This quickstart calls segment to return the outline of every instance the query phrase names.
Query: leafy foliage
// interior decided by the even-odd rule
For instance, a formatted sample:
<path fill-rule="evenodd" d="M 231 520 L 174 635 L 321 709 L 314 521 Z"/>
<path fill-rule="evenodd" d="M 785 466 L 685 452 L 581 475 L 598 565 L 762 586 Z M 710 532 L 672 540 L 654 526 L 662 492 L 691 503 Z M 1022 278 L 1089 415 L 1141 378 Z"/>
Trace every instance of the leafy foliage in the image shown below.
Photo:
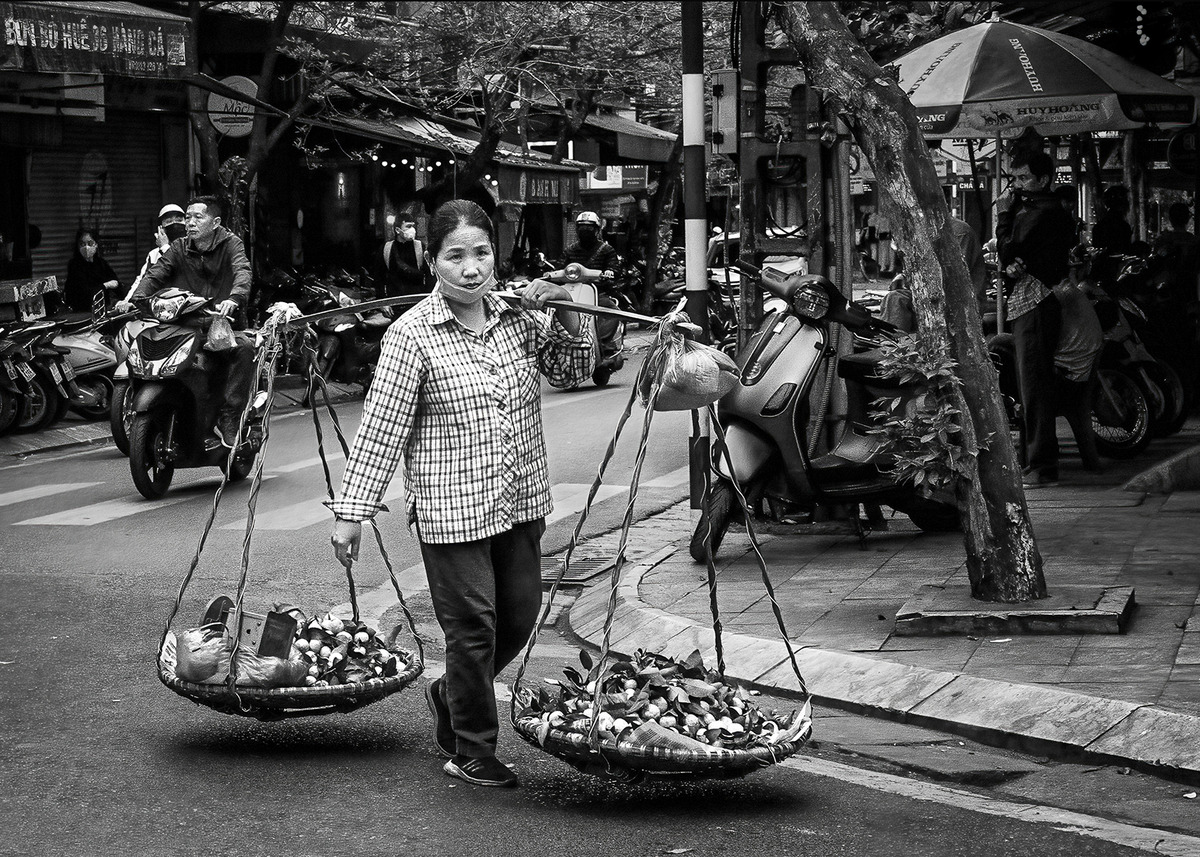
<path fill-rule="evenodd" d="M 863 45 L 874 59 L 881 64 L 889 63 L 903 54 L 947 33 L 981 22 L 985 19 L 987 4 L 960 2 L 923 2 L 919 0 L 891 0 L 887 2 L 860 2 L 839 2 L 838 6 L 851 32 Z"/>
<path fill-rule="evenodd" d="M 914 397 L 881 398 L 876 400 L 872 415 L 875 426 L 869 433 L 885 438 L 887 451 L 895 458 L 891 473 L 900 479 L 911 480 L 924 497 L 955 490 L 957 482 L 971 472 L 966 461 L 977 453 L 963 446 L 959 410 L 953 406 L 953 392 L 963 384 L 955 370 L 956 364 L 943 350 L 932 347 L 930 339 L 917 334 L 908 334 L 882 347 L 883 358 L 876 371 L 882 377 L 893 378 L 918 390 Z"/>

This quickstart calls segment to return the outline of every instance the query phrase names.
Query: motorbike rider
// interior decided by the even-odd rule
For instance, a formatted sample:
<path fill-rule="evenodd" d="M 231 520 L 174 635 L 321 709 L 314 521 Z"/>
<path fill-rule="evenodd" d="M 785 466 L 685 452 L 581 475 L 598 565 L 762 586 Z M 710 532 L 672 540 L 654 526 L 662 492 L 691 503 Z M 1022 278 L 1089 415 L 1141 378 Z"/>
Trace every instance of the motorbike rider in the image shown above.
<path fill-rule="evenodd" d="M 600 305 L 612 308 L 618 306 L 618 302 L 611 296 L 604 293 L 605 286 L 612 284 L 618 264 L 618 252 L 601 235 L 601 220 L 597 213 L 590 211 L 581 211 L 575 221 L 578 240 L 568 246 L 564 252 L 564 264 L 578 263 L 588 268 L 600 270 L 604 280 L 598 284 L 601 291 L 599 299 Z M 620 353 L 623 347 L 623 334 L 619 322 L 614 322 L 597 329 L 601 360 L 608 358 Z"/>
<path fill-rule="evenodd" d="M 182 207 L 174 203 L 168 203 L 161 208 L 158 214 L 158 228 L 155 234 L 155 246 L 150 250 L 142 267 L 123 301 L 131 301 L 143 277 L 158 260 L 173 241 L 187 234 L 184 224 L 185 213 Z"/>
<path fill-rule="evenodd" d="M 578 240 L 567 247 L 565 251 L 565 264 L 578 263 L 590 268 L 600 270 L 608 277 L 614 276 L 617 265 L 617 251 L 601 235 L 601 219 L 594 211 L 583 211 L 575 218 Z"/>
<path fill-rule="evenodd" d="M 224 368 L 224 394 L 214 431 L 221 445 L 233 447 L 241 416 L 248 402 L 254 371 L 254 347 L 251 339 L 239 329 L 245 326 L 244 311 L 251 289 L 251 271 L 242 240 L 221 225 L 224 203 L 216 196 L 204 195 L 189 200 L 185 216 L 186 236 L 173 241 L 142 279 L 132 299 L 147 299 L 167 288 L 177 287 L 212 300 L 217 311 L 230 319 L 235 329 L 236 346 L 225 351 L 211 352 L 211 357 Z M 129 301 L 118 304 L 118 310 L 127 311 L 133 307 Z"/>

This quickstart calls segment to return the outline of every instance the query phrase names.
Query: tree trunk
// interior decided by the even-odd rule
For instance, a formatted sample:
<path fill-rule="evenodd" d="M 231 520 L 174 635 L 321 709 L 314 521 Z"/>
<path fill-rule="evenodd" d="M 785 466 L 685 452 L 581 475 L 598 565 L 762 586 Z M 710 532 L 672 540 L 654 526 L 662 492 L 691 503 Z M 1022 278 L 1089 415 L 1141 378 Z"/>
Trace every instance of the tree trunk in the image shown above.
<path fill-rule="evenodd" d="M 218 186 L 219 154 L 219 135 L 207 116 L 207 90 L 195 85 L 187 86 L 188 119 L 199 143 L 200 155 L 200 174 L 203 178 L 202 189 L 204 193 L 213 193 Z M 189 13 L 191 24 L 188 30 L 188 53 L 191 58 L 191 64 L 188 70 L 189 75 L 198 75 L 200 71 L 199 56 L 199 35 L 201 8 L 200 0 L 190 0 Z M 189 195 L 196 190 L 195 176 L 189 176 Z"/>
<path fill-rule="evenodd" d="M 1045 597 L 1047 588 L 1020 481 L 1020 472 L 994 370 L 982 337 L 980 316 L 962 253 L 948 226 L 949 213 L 912 106 L 892 78 L 886 75 L 852 36 L 833 2 L 791 2 L 777 6 L 779 23 L 794 46 L 812 85 L 830 96 L 846 114 L 856 140 L 871 165 L 881 190 L 881 202 L 906 257 L 920 334 L 953 356 L 963 383 L 955 395 L 955 407 L 959 410 L 964 448 L 978 452 L 965 458 L 968 472 L 959 487 L 959 504 L 972 597 L 985 601 L 1018 602 Z"/>

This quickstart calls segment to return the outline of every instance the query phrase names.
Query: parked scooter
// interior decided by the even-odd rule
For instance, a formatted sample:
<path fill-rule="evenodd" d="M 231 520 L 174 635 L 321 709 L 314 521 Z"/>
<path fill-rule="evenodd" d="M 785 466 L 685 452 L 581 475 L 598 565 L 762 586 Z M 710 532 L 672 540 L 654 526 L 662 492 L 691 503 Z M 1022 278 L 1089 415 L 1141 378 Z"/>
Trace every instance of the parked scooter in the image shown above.
<path fill-rule="evenodd" d="M 78 401 L 82 398 L 74 381 L 74 371 L 66 356 L 70 350 L 52 343 L 60 324 L 52 321 L 36 321 L 15 326 L 6 331 L 6 339 L 11 343 L 6 355 L 5 372 L 21 392 L 20 405 L 12 430 L 24 432 L 38 431 L 47 427 L 63 417 L 72 401 Z"/>
<path fill-rule="evenodd" d="M 304 291 L 315 299 L 305 305 L 303 312 L 312 313 L 340 306 L 347 309 L 346 314 L 323 319 L 316 323 L 316 370 L 328 381 L 361 384 L 365 393 L 369 390 L 380 355 L 382 338 L 393 319 L 386 313 L 378 311 L 363 314 L 353 313 L 353 306 L 367 298 L 343 279 L 335 281 L 312 281 L 303 283 Z"/>
<path fill-rule="evenodd" d="M 732 481 L 735 477 L 749 508 L 754 509 L 765 499 L 772 508 L 808 508 L 821 504 L 886 504 L 908 515 L 924 531 L 949 531 L 959 527 L 958 511 L 952 503 L 923 497 L 911 482 L 900 481 L 889 473 L 891 462 L 882 440 L 851 426 L 829 454 L 809 456 L 806 424 L 809 394 L 827 360 L 836 358 L 827 348 L 832 323 L 864 335 L 891 335 L 892 326 L 873 317 L 867 309 L 846 299 L 823 275 L 787 274 L 738 263 L 748 281 L 755 280 L 786 305 L 766 313 L 738 358 L 739 382 L 717 405 L 718 419 L 725 433 L 732 474 L 718 443 L 714 444 L 713 465 L 716 474 L 689 549 L 694 560 L 704 562 L 708 545 L 715 555 L 732 521 L 739 515 Z M 917 395 L 917 389 L 875 374 L 878 357 L 869 352 L 840 359 L 837 368 L 839 376 L 866 387 L 871 398 Z"/>
<path fill-rule="evenodd" d="M 104 419 L 109 416 L 114 389 L 114 377 L 119 361 L 110 337 L 103 334 L 93 322 L 87 321 L 77 324 L 63 324 L 52 340 L 54 347 L 67 350 L 64 357 L 74 377 L 75 390 L 68 403 L 69 409 L 90 420 Z"/>
<path fill-rule="evenodd" d="M 128 425 L 129 455 L 132 480 L 140 493 L 151 500 L 165 496 L 177 468 L 220 467 L 232 483 L 248 477 L 262 441 L 262 409 L 266 396 L 259 392 L 229 468 L 230 450 L 211 441 L 217 413 L 223 402 L 223 388 L 213 384 L 211 353 L 204 350 L 206 305 L 211 301 L 179 289 L 169 289 L 148 300 L 149 315 L 160 323 L 139 332 L 132 342 L 128 357 L 132 417 Z"/>

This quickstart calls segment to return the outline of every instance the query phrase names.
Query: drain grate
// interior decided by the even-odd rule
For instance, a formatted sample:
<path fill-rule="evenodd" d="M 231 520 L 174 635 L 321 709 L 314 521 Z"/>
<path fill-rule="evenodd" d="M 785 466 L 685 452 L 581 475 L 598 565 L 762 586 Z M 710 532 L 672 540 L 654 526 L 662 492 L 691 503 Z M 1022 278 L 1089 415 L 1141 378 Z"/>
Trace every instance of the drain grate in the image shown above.
<path fill-rule="evenodd" d="M 600 557 L 596 558 L 573 558 L 569 569 L 563 579 L 562 584 L 573 584 L 585 582 L 609 570 L 615 565 L 615 557 Z M 542 583 L 553 584 L 557 578 L 562 560 L 561 556 L 541 558 L 541 571 Z"/>

